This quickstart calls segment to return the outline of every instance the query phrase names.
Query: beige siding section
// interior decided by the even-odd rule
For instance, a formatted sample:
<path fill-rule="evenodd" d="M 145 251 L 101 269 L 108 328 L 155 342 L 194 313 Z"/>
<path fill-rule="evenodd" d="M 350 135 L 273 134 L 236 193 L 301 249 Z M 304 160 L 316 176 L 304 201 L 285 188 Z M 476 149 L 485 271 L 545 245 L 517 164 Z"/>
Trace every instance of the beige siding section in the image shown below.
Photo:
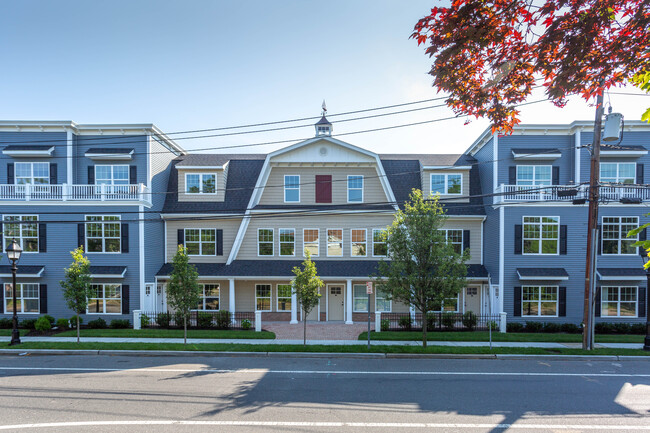
<path fill-rule="evenodd" d="M 469 202 L 470 178 L 469 170 L 422 170 L 422 181 L 423 195 L 428 196 L 431 191 L 431 174 L 454 174 L 458 173 L 462 174 L 462 196 L 452 195 L 440 195 L 441 198 L 445 198 L 445 203 L 454 202 Z M 450 200 L 453 198 L 458 198 L 454 200 Z"/>
<path fill-rule="evenodd" d="M 271 170 L 260 200 L 260 205 L 279 205 L 284 204 L 284 175 L 300 175 L 300 204 L 307 205 L 315 205 L 315 175 L 332 175 L 332 204 L 347 204 L 347 175 L 364 175 L 364 182 L 363 203 L 382 203 L 389 200 L 381 184 L 378 172 L 375 167 L 358 167 L 354 166 L 346 167 L 282 167 L 274 166 Z"/>
<path fill-rule="evenodd" d="M 197 220 L 167 221 L 167 225 L 166 237 L 167 241 L 166 250 L 166 261 L 170 263 L 177 250 L 178 246 L 178 230 L 188 228 L 211 228 L 223 230 L 223 256 L 190 256 L 190 262 L 195 263 L 225 263 L 230 253 L 242 219 L 232 219 Z"/>
<path fill-rule="evenodd" d="M 480 264 L 482 253 L 481 249 L 482 243 L 482 234 L 481 230 L 482 226 L 482 221 L 468 221 L 464 219 L 454 219 L 450 217 L 446 222 L 444 229 L 455 229 L 470 230 L 470 259 L 466 262 L 469 264 Z"/>
<path fill-rule="evenodd" d="M 225 170 L 207 169 L 183 169 L 183 167 L 177 167 L 178 171 L 178 202 L 186 202 L 190 201 L 194 202 L 198 201 L 203 202 L 223 202 L 225 198 L 225 194 L 227 174 Z M 188 173 L 199 173 L 216 174 L 216 194 L 185 194 L 186 183 L 185 180 Z"/>

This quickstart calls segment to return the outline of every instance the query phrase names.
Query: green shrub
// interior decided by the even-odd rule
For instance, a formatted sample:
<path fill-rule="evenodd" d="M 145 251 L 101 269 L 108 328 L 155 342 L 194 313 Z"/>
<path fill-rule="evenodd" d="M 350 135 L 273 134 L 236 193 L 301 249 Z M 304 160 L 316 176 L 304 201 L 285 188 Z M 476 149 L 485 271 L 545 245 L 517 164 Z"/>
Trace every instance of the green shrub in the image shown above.
<path fill-rule="evenodd" d="M 441 321 L 443 326 L 448 330 L 454 329 L 453 328 L 457 320 L 457 317 L 455 313 L 444 312 L 442 315 Z"/>
<path fill-rule="evenodd" d="M 89 321 L 87 325 L 88 328 L 93 329 L 105 329 L 108 327 L 106 321 L 102 318 L 101 317 L 94 320 Z"/>
<path fill-rule="evenodd" d="M 174 326 L 183 328 L 182 327 L 184 326 L 184 321 L 183 316 L 181 312 L 175 312 L 173 315 Z M 187 326 L 190 327 L 191 325 L 191 314 L 188 318 L 187 322 Z"/>
<path fill-rule="evenodd" d="M 0 318 L 0 329 L 12 329 L 13 327 L 12 319 L 4 318 Z"/>
<path fill-rule="evenodd" d="M 110 322 L 110 328 L 115 329 L 127 329 L 131 327 L 130 321 L 127 319 L 115 319 Z"/>
<path fill-rule="evenodd" d="M 200 328 L 211 328 L 213 325 L 213 317 L 212 313 L 206 312 L 198 312 L 197 319 L 197 327 Z"/>
<path fill-rule="evenodd" d="M 25 329 L 29 329 L 31 330 L 35 329 L 35 324 L 37 320 L 38 319 L 25 319 L 20 322 L 20 327 Z"/>
<path fill-rule="evenodd" d="M 35 328 L 36 330 L 41 332 L 51 330 L 52 326 L 48 318 L 43 316 L 43 317 L 38 318 L 35 323 Z"/>
<path fill-rule="evenodd" d="M 524 328 L 524 324 L 517 322 L 511 322 L 506 324 L 506 331 L 509 332 L 517 333 L 519 332 L 523 332 Z"/>
<path fill-rule="evenodd" d="M 222 310 L 218 311 L 215 317 L 216 327 L 219 329 L 229 329 L 231 325 L 232 319 L 232 314 L 227 310 Z"/>
<path fill-rule="evenodd" d="M 390 320 L 388 319 L 381 319 L 380 324 L 380 330 L 383 332 L 385 332 L 389 330 L 390 328 Z"/>
<path fill-rule="evenodd" d="M 83 324 L 83 318 L 80 316 L 74 315 L 76 316 L 72 316 L 69 320 L 70 326 L 72 328 L 76 328 L 76 322 L 78 316 L 79 318 L 79 323 L 80 325 Z"/>
<path fill-rule="evenodd" d="M 614 323 L 613 326 L 614 333 L 619 334 L 629 334 L 630 330 L 630 325 L 626 323 L 622 323 L 618 322 L 619 323 Z"/>
<path fill-rule="evenodd" d="M 491 331 L 499 330 L 499 324 L 495 321 L 489 321 L 487 324 L 488 331 L 489 330 L 493 330 Z"/>
<path fill-rule="evenodd" d="M 408 316 L 401 316 L 399 319 L 398 323 L 399 327 L 403 330 L 410 330 L 412 325 L 411 315 L 406 315 Z"/>
<path fill-rule="evenodd" d="M 595 333 L 600 334 L 611 334 L 613 331 L 612 324 L 604 322 L 597 322 L 599 323 L 595 323 L 594 327 Z"/>
<path fill-rule="evenodd" d="M 632 334 L 646 334 L 646 324 L 642 323 L 635 323 L 630 325 L 630 329 L 629 333 Z"/>
<path fill-rule="evenodd" d="M 140 316 L 140 322 L 141 328 L 145 328 L 149 326 L 151 322 L 151 320 L 148 315 L 142 314 Z"/>
<path fill-rule="evenodd" d="M 53 316 L 49 315 L 45 314 L 47 315 L 41 316 L 45 318 L 49 321 L 49 322 L 51 326 L 54 326 L 55 322 L 55 318 Z"/>
<path fill-rule="evenodd" d="M 427 323 L 427 329 L 429 330 L 433 330 L 435 329 L 438 322 L 438 315 L 435 313 L 427 313 L 426 317 Z"/>
<path fill-rule="evenodd" d="M 156 317 L 156 322 L 159 327 L 164 328 L 169 328 L 172 316 L 171 318 L 171 313 L 167 312 L 162 312 L 164 313 L 158 313 Z"/>
<path fill-rule="evenodd" d="M 573 334 L 582 332 L 581 328 L 577 325 L 572 323 L 565 323 L 561 325 L 561 331 L 565 333 Z"/>
<path fill-rule="evenodd" d="M 56 326 L 58 329 L 65 330 L 69 328 L 70 326 L 70 324 L 69 319 L 63 318 L 61 318 L 56 321 Z"/>
<path fill-rule="evenodd" d="M 250 330 L 252 326 L 251 320 L 245 319 L 241 321 L 241 326 L 243 330 Z"/>
<path fill-rule="evenodd" d="M 561 328 L 560 324 L 555 323 L 551 322 L 547 322 L 543 324 L 543 332 L 548 333 L 556 333 L 560 332 Z"/>
<path fill-rule="evenodd" d="M 536 333 L 541 332 L 543 328 L 543 324 L 541 322 L 537 322 L 527 321 L 526 324 L 525 331 L 527 332 Z"/>
<path fill-rule="evenodd" d="M 463 326 L 468 329 L 466 330 L 473 331 L 476 326 L 478 322 L 478 318 L 476 314 L 470 311 L 467 312 L 462 315 L 462 320 Z"/>

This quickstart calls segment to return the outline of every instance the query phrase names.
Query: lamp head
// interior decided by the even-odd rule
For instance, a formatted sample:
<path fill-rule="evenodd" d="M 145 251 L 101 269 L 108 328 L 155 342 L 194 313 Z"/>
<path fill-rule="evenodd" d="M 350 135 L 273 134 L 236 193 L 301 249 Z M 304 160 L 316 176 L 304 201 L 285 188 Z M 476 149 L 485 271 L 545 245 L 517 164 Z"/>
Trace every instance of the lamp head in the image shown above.
<path fill-rule="evenodd" d="M 5 250 L 9 259 L 10 260 L 15 263 L 19 260 L 23 250 L 14 238 L 9 246 Z"/>

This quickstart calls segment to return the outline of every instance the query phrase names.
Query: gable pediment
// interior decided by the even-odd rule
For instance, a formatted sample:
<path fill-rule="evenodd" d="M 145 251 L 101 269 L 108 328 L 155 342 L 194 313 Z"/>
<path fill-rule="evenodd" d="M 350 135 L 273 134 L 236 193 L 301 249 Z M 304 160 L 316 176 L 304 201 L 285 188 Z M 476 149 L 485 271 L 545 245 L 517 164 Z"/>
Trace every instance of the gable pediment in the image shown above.
<path fill-rule="evenodd" d="M 374 163 L 378 160 L 375 154 L 366 150 L 357 147 L 331 138 L 326 138 L 322 137 L 309 140 L 281 150 L 271 154 L 269 160 L 271 164 L 286 163 L 334 164 L 339 163 Z"/>

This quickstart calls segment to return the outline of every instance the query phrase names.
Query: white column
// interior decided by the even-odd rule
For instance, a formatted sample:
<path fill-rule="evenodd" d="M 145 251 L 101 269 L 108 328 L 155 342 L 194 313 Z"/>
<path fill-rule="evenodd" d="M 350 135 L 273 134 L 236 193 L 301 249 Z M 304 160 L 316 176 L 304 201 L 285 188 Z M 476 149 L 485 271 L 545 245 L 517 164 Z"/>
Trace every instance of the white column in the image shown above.
<path fill-rule="evenodd" d="M 66 132 L 66 182 L 71 185 L 74 184 L 73 175 L 73 134 L 71 129 L 67 129 Z"/>
<path fill-rule="evenodd" d="M 141 329 L 141 311 L 139 310 L 134 310 L 133 313 L 133 329 L 137 329 L 135 330 Z"/>
<path fill-rule="evenodd" d="M 347 284 L 346 291 L 346 320 L 345 324 L 353 324 L 352 314 L 353 308 L 352 283 L 352 279 L 345 280 Z"/>
<path fill-rule="evenodd" d="M 380 332 L 381 330 L 381 312 L 375 312 L 375 332 Z"/>
<path fill-rule="evenodd" d="M 506 325 L 506 319 L 507 313 L 505 312 L 500 312 L 500 330 L 499 328 L 500 333 L 506 333 L 507 328 Z"/>
<path fill-rule="evenodd" d="M 236 306 L 235 301 L 235 281 L 232 277 L 230 280 L 229 278 L 229 311 L 234 314 Z"/>
<path fill-rule="evenodd" d="M 298 323 L 297 318 L 297 298 L 296 294 L 292 291 L 291 300 L 291 315 L 290 324 L 296 324 Z"/>

